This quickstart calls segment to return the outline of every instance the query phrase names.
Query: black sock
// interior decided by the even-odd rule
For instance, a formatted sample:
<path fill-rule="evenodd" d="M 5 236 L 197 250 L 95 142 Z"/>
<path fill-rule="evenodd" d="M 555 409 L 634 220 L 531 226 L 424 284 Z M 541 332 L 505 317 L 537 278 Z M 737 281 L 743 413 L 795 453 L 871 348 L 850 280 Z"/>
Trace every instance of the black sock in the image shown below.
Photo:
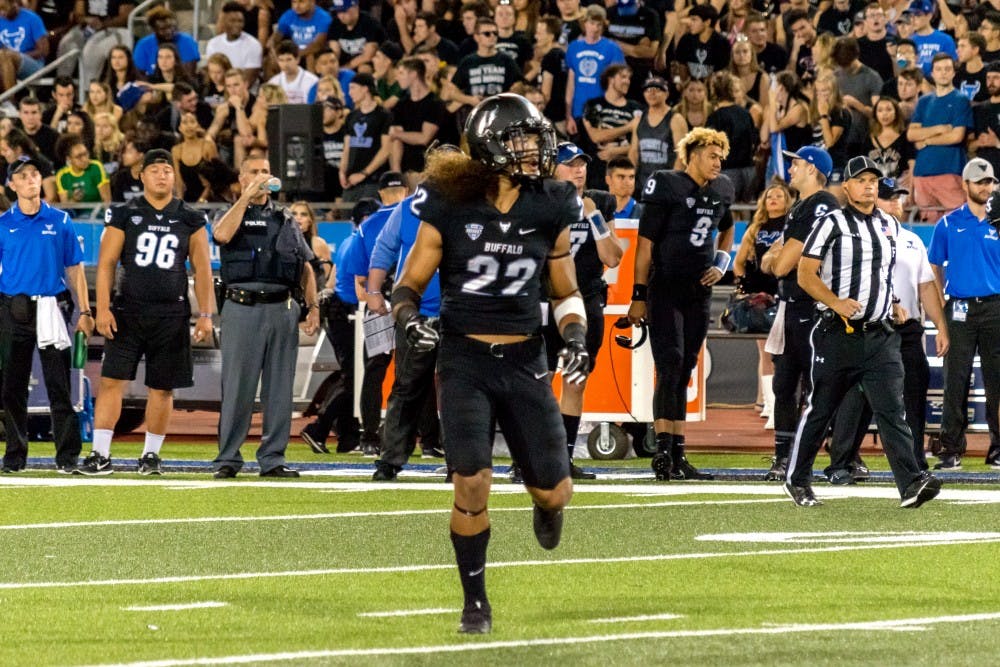
<path fill-rule="evenodd" d="M 581 419 L 580 415 L 573 415 L 561 414 L 566 432 L 569 457 L 571 462 L 574 457 L 574 449 Z"/>
<path fill-rule="evenodd" d="M 675 463 L 683 459 L 684 455 L 685 436 L 682 434 L 675 434 L 673 437 L 673 443 L 671 449 L 672 458 Z"/>
<path fill-rule="evenodd" d="M 674 440 L 673 434 L 667 433 L 656 434 L 656 439 L 657 453 L 665 453 L 670 454 Z"/>
<path fill-rule="evenodd" d="M 788 436 L 780 435 L 782 436 L 776 436 L 775 441 L 775 457 L 779 459 L 785 458 L 789 458 L 793 438 Z"/>
<path fill-rule="evenodd" d="M 459 535 L 452 530 L 451 536 L 464 594 L 464 604 L 466 608 L 478 606 L 488 608 L 489 604 L 487 599 L 485 585 L 485 571 L 487 547 L 490 537 L 490 530 L 488 526 L 484 531 L 472 536 Z"/>

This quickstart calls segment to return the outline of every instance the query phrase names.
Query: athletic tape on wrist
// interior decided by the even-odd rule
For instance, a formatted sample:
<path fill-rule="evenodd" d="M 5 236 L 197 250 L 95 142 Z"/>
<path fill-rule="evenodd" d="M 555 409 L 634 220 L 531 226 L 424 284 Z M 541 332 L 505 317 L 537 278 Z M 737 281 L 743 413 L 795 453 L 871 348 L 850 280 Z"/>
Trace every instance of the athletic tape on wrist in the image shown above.
<path fill-rule="evenodd" d="M 727 270 L 731 261 L 731 257 L 728 252 L 721 250 L 717 250 L 715 253 L 713 263 L 713 267 L 720 270 L 724 275 Z"/>
<path fill-rule="evenodd" d="M 579 295 L 573 295 L 564 299 L 553 307 L 553 314 L 554 320 L 557 325 L 568 315 L 573 314 L 578 315 L 585 323 L 587 319 L 586 312 L 583 300 Z"/>
<path fill-rule="evenodd" d="M 595 240 L 601 240 L 610 236 L 611 232 L 600 210 L 595 210 L 586 216 L 586 217 L 590 224 Z"/>

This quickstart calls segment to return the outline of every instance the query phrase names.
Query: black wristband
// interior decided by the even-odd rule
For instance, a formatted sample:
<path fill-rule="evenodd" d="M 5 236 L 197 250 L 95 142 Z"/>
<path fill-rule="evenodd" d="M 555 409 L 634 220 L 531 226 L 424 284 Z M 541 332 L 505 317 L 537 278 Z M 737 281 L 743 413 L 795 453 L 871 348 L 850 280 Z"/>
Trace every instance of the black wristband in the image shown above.
<path fill-rule="evenodd" d="M 586 346 L 586 326 L 578 322 L 571 322 L 565 326 L 561 334 L 564 341 L 568 343 L 577 343 L 582 346 Z"/>
<path fill-rule="evenodd" d="M 635 284 L 633 288 L 632 301 L 647 301 L 647 285 L 641 284 Z"/>

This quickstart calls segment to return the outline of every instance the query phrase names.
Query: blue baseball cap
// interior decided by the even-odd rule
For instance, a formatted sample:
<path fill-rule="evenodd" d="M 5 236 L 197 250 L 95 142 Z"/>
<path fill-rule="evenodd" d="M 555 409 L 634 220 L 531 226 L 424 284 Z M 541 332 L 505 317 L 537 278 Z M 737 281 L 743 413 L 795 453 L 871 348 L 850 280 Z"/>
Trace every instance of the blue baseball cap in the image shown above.
<path fill-rule="evenodd" d="M 934 10 L 934 5 L 931 0 L 917 0 L 911 4 L 908 10 L 911 14 L 933 14 Z"/>
<path fill-rule="evenodd" d="M 358 5 L 358 0 L 332 0 L 331 9 L 335 12 L 342 12 L 347 10 Z"/>
<path fill-rule="evenodd" d="M 638 0 L 617 0 L 617 11 L 619 16 L 632 16 L 637 14 L 639 7 Z"/>
<path fill-rule="evenodd" d="M 814 146 L 804 146 L 796 152 L 782 151 L 782 155 L 790 160 L 801 159 L 815 166 L 820 173 L 828 180 L 833 170 L 833 164 L 832 159 L 828 152 L 822 148 Z"/>
<path fill-rule="evenodd" d="M 593 159 L 575 144 L 571 142 L 561 142 L 557 148 L 557 164 L 565 164 L 579 157 L 584 159 L 588 164 Z"/>

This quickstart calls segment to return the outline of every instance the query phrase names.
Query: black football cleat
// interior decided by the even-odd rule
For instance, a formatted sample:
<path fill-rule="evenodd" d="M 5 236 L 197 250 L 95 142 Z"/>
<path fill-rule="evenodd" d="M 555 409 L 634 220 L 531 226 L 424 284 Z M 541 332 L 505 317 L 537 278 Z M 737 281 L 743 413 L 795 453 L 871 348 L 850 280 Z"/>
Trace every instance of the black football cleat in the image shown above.
<path fill-rule="evenodd" d="M 570 464 L 570 477 L 575 480 L 593 480 L 597 477 L 595 473 L 583 469 L 577 466 L 571 461 Z"/>
<path fill-rule="evenodd" d="M 563 523 L 563 510 L 558 510 L 552 511 L 543 509 L 537 505 L 534 505 L 533 526 L 536 538 L 542 547 L 547 550 L 551 550 L 558 546 L 560 542 Z"/>
<path fill-rule="evenodd" d="M 463 609 L 459 628 L 458 632 L 464 634 L 487 634 L 491 633 L 492 621 L 491 609 L 488 603 L 484 605 L 482 602 L 476 602 L 475 606 L 470 606 Z"/>
<path fill-rule="evenodd" d="M 666 452 L 659 452 L 652 457 L 651 463 L 651 467 L 654 473 L 656 481 L 669 481 L 671 478 L 671 471 L 673 464 L 670 454 Z"/>
<path fill-rule="evenodd" d="M 674 458 L 670 473 L 671 480 L 695 480 L 706 481 L 714 479 L 714 475 L 700 471 L 689 462 L 686 457 Z"/>
<path fill-rule="evenodd" d="M 901 507 L 906 508 L 917 508 L 926 502 L 934 498 L 939 494 L 942 482 L 928 472 L 923 472 L 920 476 L 911 483 L 904 492 L 901 499 Z"/>
<path fill-rule="evenodd" d="M 395 466 L 381 461 L 376 461 L 376 469 L 372 477 L 372 481 L 396 481 L 399 470 Z"/>
<path fill-rule="evenodd" d="M 512 460 L 509 470 L 509 479 L 511 483 L 518 484 L 523 484 L 524 481 L 520 465 L 513 461 Z"/>
<path fill-rule="evenodd" d="M 786 482 L 783 486 L 783 490 L 788 497 L 792 499 L 795 504 L 801 507 L 812 507 L 824 504 L 816 498 L 811 487 L 812 486 L 798 486 L 794 485 L 790 482 Z"/>
<path fill-rule="evenodd" d="M 787 476 L 788 458 L 786 457 L 779 458 L 777 457 L 773 457 L 771 467 L 765 475 L 764 477 L 764 481 L 776 482 L 783 482 Z"/>

